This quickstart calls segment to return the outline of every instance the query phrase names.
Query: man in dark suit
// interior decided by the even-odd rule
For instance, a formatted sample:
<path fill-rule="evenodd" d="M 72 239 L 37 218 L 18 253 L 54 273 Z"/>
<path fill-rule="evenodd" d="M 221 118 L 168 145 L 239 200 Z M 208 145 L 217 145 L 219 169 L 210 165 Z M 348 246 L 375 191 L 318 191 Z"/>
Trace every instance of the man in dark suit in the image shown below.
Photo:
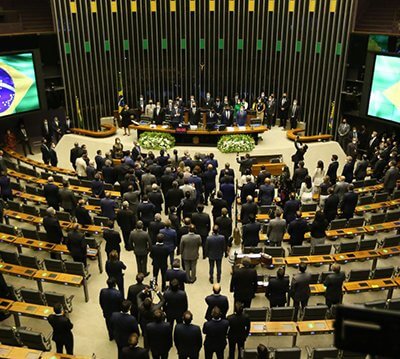
<path fill-rule="evenodd" d="M 368 143 L 368 147 L 367 152 L 368 152 L 368 156 L 370 159 L 375 151 L 375 149 L 379 144 L 379 140 L 378 133 L 375 131 L 373 131 L 370 138 Z"/>
<path fill-rule="evenodd" d="M 324 214 L 329 223 L 330 222 L 336 218 L 339 204 L 339 196 L 335 193 L 333 188 L 329 188 L 328 190 L 328 194 L 329 194 L 325 201 L 324 206 Z"/>
<path fill-rule="evenodd" d="M 168 354 L 172 346 L 172 326 L 168 323 L 164 321 L 164 313 L 160 310 L 156 310 L 154 313 L 154 321 L 147 324 L 146 328 L 148 340 L 149 347 L 152 354 L 152 359 L 164 359 L 168 358 Z"/>
<path fill-rule="evenodd" d="M 228 179 L 228 183 L 233 183 L 234 182 L 235 174 L 233 169 L 231 168 L 229 163 L 226 163 L 224 169 L 221 169 L 219 176 L 219 181 L 220 183 L 224 182 L 222 181 L 225 177 L 225 175 Z"/>
<path fill-rule="evenodd" d="M 138 318 L 139 313 L 138 306 L 138 294 L 142 292 L 145 288 L 149 288 L 148 285 L 144 284 L 143 283 L 145 277 L 143 273 L 138 273 L 136 276 L 136 284 L 131 285 L 128 289 L 127 300 L 128 300 L 132 303 L 131 308 L 131 314 L 136 318 Z"/>
<path fill-rule="evenodd" d="M 149 202 L 148 197 L 147 195 L 143 195 L 142 200 L 139 204 L 137 208 L 137 213 L 138 217 L 143 223 L 144 229 L 146 230 L 150 222 L 154 219 L 155 211 L 155 207 L 153 203 Z"/>
<path fill-rule="evenodd" d="M 297 167 L 294 171 L 293 178 L 293 184 L 296 190 L 299 190 L 301 186 L 301 185 L 305 180 L 305 179 L 308 174 L 308 169 L 304 167 L 304 162 L 302 161 L 301 160 L 298 164 L 298 169 Z"/>
<path fill-rule="evenodd" d="M 229 308 L 229 304 L 227 296 L 221 294 L 221 288 L 220 284 L 214 284 L 213 287 L 213 293 L 205 298 L 205 301 L 207 305 L 207 309 L 205 315 L 205 319 L 208 321 L 212 319 L 211 315 L 212 309 L 217 306 L 220 310 L 222 319 L 225 319 Z"/>
<path fill-rule="evenodd" d="M 286 305 L 287 301 L 287 295 L 289 291 L 289 278 L 285 276 L 285 267 L 281 267 L 277 269 L 277 274 L 276 278 L 270 277 L 268 286 L 266 287 L 266 291 L 265 295 L 268 299 L 270 303 L 270 307 L 282 307 Z"/>
<path fill-rule="evenodd" d="M 53 340 L 56 344 L 57 353 L 63 353 L 63 347 L 65 347 L 67 354 L 73 355 L 73 336 L 72 331 L 73 325 L 71 322 L 64 314 L 63 308 L 61 304 L 58 303 L 54 305 L 54 314 L 51 314 L 48 318 L 48 323 L 52 326 L 53 332 L 52 336 Z"/>
<path fill-rule="evenodd" d="M 60 198 L 59 195 L 59 188 L 58 186 L 54 184 L 54 179 L 51 175 L 48 179 L 48 183 L 44 186 L 43 191 L 44 189 L 44 195 L 46 199 L 46 201 L 49 207 L 53 207 L 57 212 L 59 209 Z"/>
<path fill-rule="evenodd" d="M 43 138 L 42 143 L 40 148 L 42 155 L 42 161 L 47 165 L 49 165 L 50 161 L 50 145 L 45 138 Z"/>
<path fill-rule="evenodd" d="M 274 197 L 275 189 L 274 185 L 271 183 L 271 179 L 270 178 L 266 178 L 264 184 L 260 186 L 258 194 L 258 201 L 259 205 L 271 205 L 273 201 Z"/>
<path fill-rule="evenodd" d="M 170 283 L 169 288 L 165 291 L 164 296 L 165 301 L 164 305 L 164 309 L 167 317 L 167 320 L 171 325 L 172 328 L 175 320 L 177 324 L 182 322 L 183 313 L 188 309 L 188 299 L 185 291 L 181 290 L 179 281 L 177 279 L 173 279 Z"/>
<path fill-rule="evenodd" d="M 81 226 L 77 223 L 72 224 L 72 230 L 69 231 L 67 236 L 66 243 L 68 249 L 74 261 L 83 263 L 86 268 L 87 264 L 87 242 L 84 233 L 79 230 Z"/>
<path fill-rule="evenodd" d="M 156 280 L 159 272 L 161 272 L 162 282 L 162 290 L 164 291 L 166 287 L 166 278 L 165 276 L 168 265 L 167 260 L 169 256 L 169 249 L 165 246 L 163 242 L 164 238 L 163 234 L 159 233 L 157 236 L 157 240 L 156 244 L 152 246 L 150 256 L 153 260 L 153 276 Z"/>
<path fill-rule="evenodd" d="M 56 244 L 61 244 L 63 240 L 63 234 L 59 221 L 56 216 L 56 212 L 54 208 L 51 207 L 47 209 L 47 216 L 43 218 L 43 226 L 47 234 L 47 241 Z M 51 253 L 51 258 L 55 259 L 59 259 L 58 255 L 52 252 Z"/>
<path fill-rule="evenodd" d="M 229 326 L 229 322 L 225 319 L 222 319 L 220 310 L 217 306 L 212 309 L 211 315 L 212 319 L 203 324 L 203 332 L 205 335 L 204 347 L 205 355 L 205 359 L 211 359 L 216 352 L 217 359 L 224 359 L 224 352 L 226 345 L 226 338 Z"/>
<path fill-rule="evenodd" d="M 27 155 L 28 150 L 30 154 L 33 155 L 32 149 L 30 144 L 30 140 L 24 124 L 24 123 L 21 122 L 18 129 L 17 136 L 18 138 L 20 143 L 21 143 L 25 158 Z"/>
<path fill-rule="evenodd" d="M 355 161 L 351 156 L 349 156 L 346 158 L 346 162 L 343 168 L 342 172 L 342 176 L 344 176 L 345 177 L 345 181 L 349 183 L 352 182 L 353 178 L 354 167 Z"/>
<path fill-rule="evenodd" d="M 105 194 L 105 188 L 104 183 L 101 178 L 101 174 L 100 173 L 96 173 L 94 176 L 94 178 L 91 183 L 92 196 L 96 198 L 104 198 Z"/>
<path fill-rule="evenodd" d="M 355 209 L 357 205 L 358 201 L 358 194 L 354 192 L 354 185 L 350 184 L 348 188 L 348 192 L 344 194 L 343 199 L 341 203 L 342 218 L 346 218 L 348 220 L 354 216 Z"/>
<path fill-rule="evenodd" d="M 168 281 L 171 283 L 172 280 L 177 279 L 179 284 L 179 288 L 184 291 L 185 289 L 185 283 L 189 282 L 185 271 L 180 269 L 180 259 L 176 258 L 175 258 L 173 262 L 172 269 L 167 269 L 166 274 L 166 281 Z"/>
<path fill-rule="evenodd" d="M 221 216 L 217 217 L 214 223 L 218 225 L 219 231 L 220 234 L 224 236 L 226 244 L 226 248 L 228 246 L 229 238 L 231 237 L 232 233 L 232 219 L 228 216 L 228 212 L 227 208 L 222 208 Z"/>
<path fill-rule="evenodd" d="M 179 185 L 177 181 L 173 181 L 172 184 L 172 188 L 168 189 L 165 195 L 165 211 L 167 215 L 168 213 L 169 208 L 174 207 L 178 208 L 180 206 L 181 202 L 184 197 L 184 193 L 183 192 L 179 187 Z"/>
<path fill-rule="evenodd" d="M 297 128 L 297 123 L 300 116 L 300 107 L 298 104 L 296 99 L 294 99 L 292 105 L 290 106 L 288 114 L 289 114 L 289 117 L 291 129 L 293 129 Z"/>
<path fill-rule="evenodd" d="M 211 199 L 212 210 L 212 214 L 214 223 L 219 216 L 221 216 L 222 208 L 228 208 L 228 202 L 224 199 L 221 197 L 223 196 L 221 191 L 217 191 L 217 197 Z"/>
<path fill-rule="evenodd" d="M 217 225 L 214 225 L 213 229 L 212 234 L 207 237 L 205 245 L 205 256 L 209 258 L 209 280 L 212 285 L 214 282 L 214 263 L 217 270 L 217 282 L 219 283 L 221 279 L 221 273 L 222 259 L 225 253 L 226 249 L 226 242 L 224 236 L 219 234 L 219 229 Z"/>
<path fill-rule="evenodd" d="M 134 333 L 132 334 L 131 334 L 128 340 L 128 346 L 124 347 L 122 350 L 121 355 L 121 359 L 149 359 L 149 355 L 148 350 L 137 346 L 138 344 L 138 334 Z"/>
<path fill-rule="evenodd" d="M 113 250 L 117 251 L 118 254 L 120 254 L 121 250 L 120 246 L 121 240 L 120 232 L 113 229 L 114 225 L 113 221 L 108 221 L 108 223 L 104 223 L 105 227 L 103 231 L 103 240 L 104 238 L 106 244 L 105 246 L 105 250 L 107 258 L 108 258 L 111 251 Z"/>
<path fill-rule="evenodd" d="M 289 224 L 294 220 L 296 219 L 296 212 L 299 211 L 301 203 L 300 201 L 296 199 L 296 194 L 292 192 L 289 196 L 289 200 L 285 203 L 284 208 L 283 217 L 286 221 L 287 224 Z"/>
<path fill-rule="evenodd" d="M 282 97 L 279 101 L 278 108 L 278 117 L 280 120 L 280 126 L 284 128 L 285 130 L 286 126 L 286 123 L 288 118 L 288 114 L 290 105 L 290 102 L 288 98 L 286 93 L 283 93 Z"/>
<path fill-rule="evenodd" d="M 103 178 L 105 182 L 113 185 L 115 182 L 117 178 L 117 174 L 114 167 L 113 168 L 111 160 L 107 159 L 106 161 L 105 159 L 104 165 L 102 169 L 102 172 Z"/>
<path fill-rule="evenodd" d="M 231 110 L 229 105 L 227 105 L 222 112 L 221 117 L 221 123 L 227 126 L 232 126 L 233 118 L 234 118 L 232 110 Z"/>
<path fill-rule="evenodd" d="M 70 151 L 70 163 L 71 163 L 73 168 L 76 169 L 76 163 L 75 165 L 77 158 L 78 158 L 82 156 L 83 152 L 82 148 L 78 145 L 80 144 L 76 142 L 75 141 L 74 146 Z"/>
<path fill-rule="evenodd" d="M 215 125 L 217 124 L 218 120 L 217 114 L 215 113 L 215 109 L 212 108 L 208 113 L 207 111 L 206 120 L 206 129 L 211 130 L 215 129 Z"/>
<path fill-rule="evenodd" d="M 380 153 L 378 156 L 378 159 L 375 164 L 373 168 L 373 172 L 372 177 L 377 179 L 379 182 L 383 177 L 384 173 L 387 162 L 386 161 L 382 156 Z"/>
<path fill-rule="evenodd" d="M 252 177 L 249 175 L 247 176 L 246 177 L 246 184 L 245 184 L 241 187 L 240 196 L 241 201 L 242 205 L 246 202 L 246 198 L 249 196 L 253 197 L 255 196 L 255 192 L 257 188 L 256 184 L 252 181 Z"/>
<path fill-rule="evenodd" d="M 156 242 L 156 237 L 160 230 L 164 228 L 165 228 L 165 224 L 162 220 L 161 214 L 157 213 L 156 213 L 154 217 L 154 220 L 151 221 L 148 226 L 148 233 L 150 237 L 152 245 L 154 245 Z"/>
<path fill-rule="evenodd" d="M 302 215 L 300 211 L 296 211 L 296 219 L 291 222 L 288 227 L 287 231 L 290 236 L 289 242 L 291 246 L 295 246 L 302 245 L 304 238 L 305 235 L 309 230 L 308 224 L 306 220 L 302 218 Z"/>
<path fill-rule="evenodd" d="M 294 302 L 293 306 L 295 307 L 294 321 L 297 321 L 297 315 L 299 310 L 300 304 L 302 308 L 307 306 L 310 295 L 310 286 L 312 277 L 310 273 L 306 273 L 307 265 L 304 263 L 300 263 L 299 268 L 299 272 L 293 278 L 291 284 L 290 293 L 292 298 Z"/>
<path fill-rule="evenodd" d="M 217 173 L 215 169 L 211 163 L 207 165 L 207 169 L 203 174 L 202 179 L 205 191 L 204 192 L 204 201 L 205 205 L 208 205 L 208 200 L 212 192 L 215 191 L 216 185 L 216 179 Z"/>
<path fill-rule="evenodd" d="M 100 292 L 99 299 L 100 305 L 102 309 L 106 324 L 110 341 L 114 339 L 113 331 L 110 319 L 112 314 L 121 310 L 121 306 L 123 301 L 123 295 L 120 291 L 116 289 L 116 282 L 114 278 L 109 278 L 107 281 L 107 288 L 103 288 Z"/>
<path fill-rule="evenodd" d="M 396 165 L 396 161 L 391 161 L 390 163 L 390 167 L 386 172 L 384 176 L 384 189 L 387 193 L 392 194 L 397 185 L 397 182 L 399 178 L 399 170 Z"/>
<path fill-rule="evenodd" d="M 117 212 L 117 216 L 116 219 L 122 233 L 125 247 L 126 250 L 131 250 L 129 239 L 131 231 L 134 229 L 135 225 L 135 217 L 133 213 L 129 208 L 129 204 L 126 200 L 122 204 L 122 208 Z"/>
<path fill-rule="evenodd" d="M 243 305 L 239 302 L 235 302 L 235 313 L 230 315 L 227 319 L 229 323 L 228 337 L 229 347 L 229 358 L 234 359 L 235 355 L 235 351 L 236 345 L 238 348 L 238 358 L 242 358 L 242 352 L 244 349 L 245 342 L 249 334 L 250 328 L 250 320 L 246 314 L 243 314 Z"/>
<path fill-rule="evenodd" d="M 364 154 L 363 153 L 362 158 L 359 162 L 358 161 L 354 172 L 354 176 L 355 180 L 359 181 L 364 180 L 367 174 L 368 163 L 368 159 L 366 154 Z"/>
<path fill-rule="evenodd" d="M 202 336 L 200 327 L 196 325 L 191 324 L 193 317 L 191 311 L 186 311 L 183 315 L 183 323 L 180 323 L 175 326 L 174 337 L 174 342 L 177 349 L 179 359 L 198 359 L 199 355 L 202 345 Z"/>
<path fill-rule="evenodd" d="M 333 186 L 336 183 L 337 179 L 337 172 L 339 165 L 338 160 L 338 156 L 334 154 L 333 156 L 332 154 L 331 162 L 328 167 L 326 175 L 330 178 L 330 182 Z"/>
<path fill-rule="evenodd" d="M 235 302 L 237 301 L 242 302 L 245 308 L 250 308 L 252 300 L 255 295 L 257 288 L 257 273 L 255 269 L 251 268 L 251 262 L 249 257 L 243 257 L 242 262 L 243 268 L 235 269 L 233 272 L 230 285 L 230 291 L 234 293 Z"/>
<path fill-rule="evenodd" d="M 85 208 L 85 200 L 81 199 L 78 201 L 78 205 L 75 211 L 75 214 L 77 222 L 83 226 L 91 225 L 93 222 L 89 212 L 90 211 Z"/>
<path fill-rule="evenodd" d="M 117 207 L 116 201 L 115 200 L 111 198 L 111 193 L 107 192 L 104 198 L 101 199 L 100 203 L 101 211 L 101 215 L 108 218 L 113 221 L 115 219 L 116 213 L 115 215 L 115 210 Z"/>
<path fill-rule="evenodd" d="M 41 134 L 44 140 L 45 139 L 48 145 L 49 144 L 52 142 L 52 130 L 50 125 L 47 119 L 45 118 L 42 123 L 41 128 Z"/>
<path fill-rule="evenodd" d="M 162 205 L 164 202 L 163 196 L 157 184 L 152 184 L 152 188 L 151 192 L 148 193 L 149 202 L 152 203 L 155 207 L 155 213 L 162 213 Z"/>
<path fill-rule="evenodd" d="M 77 199 L 73 191 L 69 189 L 69 182 L 67 181 L 63 181 L 63 188 L 59 190 L 60 203 L 62 208 L 64 209 L 64 211 L 68 212 L 73 215 L 75 214 L 75 210 L 77 203 Z"/>
<path fill-rule="evenodd" d="M 326 304 L 329 308 L 333 305 L 342 303 L 343 294 L 343 290 L 342 286 L 345 279 L 345 273 L 340 270 L 341 268 L 338 263 L 334 263 L 331 268 L 334 273 L 328 275 L 325 280 L 323 284 L 326 289 L 325 294 Z"/>
<path fill-rule="evenodd" d="M 260 223 L 255 221 L 255 216 L 251 215 L 249 217 L 249 221 L 246 225 L 242 226 L 242 236 L 243 246 L 246 247 L 255 247 L 258 245 L 259 241 L 259 233 L 261 229 L 261 225 Z"/>
<path fill-rule="evenodd" d="M 149 234 L 143 230 L 143 221 L 138 221 L 136 225 L 136 229 L 132 231 L 129 237 L 129 248 L 133 249 L 136 258 L 137 266 L 137 273 L 143 273 L 146 277 L 149 273 L 147 270 L 147 261 L 148 253 L 150 252 L 152 244 L 150 238 Z"/>
<path fill-rule="evenodd" d="M 241 175 L 243 175 L 247 173 L 245 172 L 249 169 L 251 170 L 254 160 L 255 159 L 251 158 L 249 153 L 246 153 L 245 157 L 243 158 L 241 158 L 237 157 L 236 159 L 240 166 L 239 171 L 240 169 Z"/>
<path fill-rule="evenodd" d="M 193 105 L 192 103 L 192 107 L 188 112 L 190 125 L 197 126 L 201 123 L 201 114 L 200 110 L 197 106 L 195 102 Z"/>
<path fill-rule="evenodd" d="M 207 237 L 210 231 L 211 225 L 210 216 L 206 213 L 204 213 L 204 205 L 200 204 L 197 207 L 197 214 L 196 212 L 192 214 L 191 221 L 193 225 L 194 225 L 196 229 L 195 233 L 200 235 L 202 240 L 203 256 L 203 260 L 205 257 L 205 245 Z"/>
<path fill-rule="evenodd" d="M 122 356 L 122 348 L 128 346 L 128 340 L 131 334 L 135 333 L 139 336 L 139 329 L 138 322 L 134 316 L 129 313 L 131 306 L 131 302 L 127 300 L 124 300 L 121 305 L 121 311 L 112 313 L 110 320 L 111 325 L 113 332 L 113 336 L 117 345 L 118 349 L 118 357 L 121 358 Z"/>
<path fill-rule="evenodd" d="M 163 124 L 165 118 L 165 114 L 164 110 L 161 106 L 160 102 L 158 102 L 157 101 L 156 106 L 153 112 L 153 122 L 157 125 L 162 125 L 162 122 Z"/>

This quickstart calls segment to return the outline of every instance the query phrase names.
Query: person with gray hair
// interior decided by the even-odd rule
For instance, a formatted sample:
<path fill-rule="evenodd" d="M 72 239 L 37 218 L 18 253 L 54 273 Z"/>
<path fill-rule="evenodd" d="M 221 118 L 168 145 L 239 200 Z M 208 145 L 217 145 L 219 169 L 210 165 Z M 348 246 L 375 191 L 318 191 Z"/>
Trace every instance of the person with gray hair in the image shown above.
<path fill-rule="evenodd" d="M 58 211 L 59 209 L 60 198 L 59 193 L 59 187 L 55 184 L 54 183 L 54 179 L 51 175 L 47 180 L 47 184 L 45 184 L 43 188 L 44 192 L 44 196 L 49 207 L 53 207 L 54 209 Z"/>
<path fill-rule="evenodd" d="M 130 208 L 129 207 L 129 202 L 127 201 L 123 201 L 122 206 L 122 208 L 118 211 L 116 216 L 116 220 L 118 224 L 121 229 L 126 250 L 131 250 L 129 240 L 130 235 L 131 231 L 135 228 L 135 218 L 134 214 Z"/>
<path fill-rule="evenodd" d="M 282 218 L 282 210 L 278 207 L 275 212 L 275 218 L 271 219 L 268 226 L 267 232 L 268 240 L 270 241 L 270 245 L 273 246 L 281 246 L 283 239 L 284 235 L 286 232 L 286 220 Z"/>
<path fill-rule="evenodd" d="M 143 231 L 144 226 L 142 221 L 138 221 L 136 224 L 136 228 L 131 233 L 129 239 L 129 248 L 132 248 L 136 257 L 137 269 L 137 273 L 143 273 L 146 277 L 149 273 L 147 270 L 147 263 L 148 255 L 151 249 L 152 245 L 149 234 L 144 230 Z"/>
<path fill-rule="evenodd" d="M 51 243 L 57 244 L 61 244 L 63 240 L 63 233 L 58 219 L 56 216 L 56 210 L 50 206 L 47 210 L 47 216 L 43 218 L 43 226 L 46 232 L 47 236 L 47 241 Z M 51 259 L 60 259 L 60 255 L 55 253 L 51 252 Z"/>

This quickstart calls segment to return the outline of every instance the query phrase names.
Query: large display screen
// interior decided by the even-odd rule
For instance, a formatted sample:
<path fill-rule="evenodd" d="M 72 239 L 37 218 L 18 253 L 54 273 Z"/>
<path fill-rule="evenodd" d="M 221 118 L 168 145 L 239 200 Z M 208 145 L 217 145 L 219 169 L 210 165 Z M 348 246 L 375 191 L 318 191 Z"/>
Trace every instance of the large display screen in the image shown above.
<path fill-rule="evenodd" d="M 10 54 L 0 55 L 0 117 L 36 110 L 40 109 L 40 101 L 37 80 L 35 71 L 34 54 L 31 52 L 27 53 Z"/>
<path fill-rule="evenodd" d="M 400 57 L 381 55 L 376 55 L 375 62 L 368 108 L 368 115 L 400 123 Z"/>

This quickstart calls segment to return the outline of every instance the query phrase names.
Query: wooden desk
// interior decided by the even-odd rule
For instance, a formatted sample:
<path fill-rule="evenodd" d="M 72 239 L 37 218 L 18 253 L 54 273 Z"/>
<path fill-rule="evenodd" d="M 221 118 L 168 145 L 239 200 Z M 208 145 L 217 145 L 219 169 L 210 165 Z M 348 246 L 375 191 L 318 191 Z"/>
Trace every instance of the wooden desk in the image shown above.
<path fill-rule="evenodd" d="M 246 257 L 250 258 L 251 262 L 251 264 L 256 265 L 260 264 L 261 262 L 261 254 L 257 253 L 258 254 L 252 253 L 248 254 L 238 254 L 235 259 L 235 264 L 240 264 L 243 258 Z M 282 257 L 273 257 L 272 260 L 272 266 L 280 265 L 285 263 L 285 259 Z"/>
<path fill-rule="evenodd" d="M 64 285 L 68 286 L 79 287 L 83 286 L 85 301 L 88 302 L 89 298 L 89 294 L 88 290 L 87 281 L 84 277 L 77 275 L 73 275 L 71 274 L 54 272 L 43 270 L 37 270 L 33 277 L 37 281 L 38 289 L 43 293 L 43 282 L 47 282 Z"/>
<path fill-rule="evenodd" d="M 8 148 L 3 148 L 3 151 L 9 156 L 17 160 L 17 163 L 23 162 L 33 166 L 33 168 L 37 167 L 43 169 L 47 172 L 52 172 L 70 176 L 76 176 L 76 172 L 75 171 L 62 168 L 44 164 L 44 163 L 37 161 L 34 160 L 24 156 L 23 155 Z"/>
<path fill-rule="evenodd" d="M 325 232 L 327 237 L 335 237 L 348 236 L 361 235 L 362 238 L 364 236 L 362 235 L 366 232 L 365 227 L 356 227 L 352 228 L 346 228 L 334 230 L 328 230 Z"/>
<path fill-rule="evenodd" d="M 22 237 L 19 237 L 14 240 L 13 244 L 17 245 L 16 246 L 28 248 L 41 251 L 42 250 L 52 252 L 55 246 L 55 244 L 43 241 L 26 238 Z"/>
<path fill-rule="evenodd" d="M 250 335 L 261 335 L 282 336 L 297 336 L 297 328 L 295 322 L 251 322 L 250 331 Z"/>
<path fill-rule="evenodd" d="M 392 278 L 385 278 L 381 279 L 375 279 L 362 281 L 350 282 L 346 282 L 342 285 L 346 293 L 357 293 L 370 291 L 375 290 L 389 290 L 388 292 L 387 299 L 391 299 L 393 293 L 393 289 L 398 286 L 397 282 Z"/>
<path fill-rule="evenodd" d="M 329 334 L 333 332 L 334 330 L 333 326 L 334 320 L 316 320 L 312 321 L 305 321 L 297 322 L 298 333 L 301 335 L 306 335 L 325 334 Z"/>
<path fill-rule="evenodd" d="M 311 291 L 311 295 L 323 295 L 325 293 L 326 289 L 324 285 L 322 284 L 311 284 L 313 285 L 309 285 Z"/>
<path fill-rule="evenodd" d="M 360 194 L 372 192 L 376 192 L 382 189 L 383 189 L 383 184 L 375 184 L 377 185 L 368 186 L 357 188 L 354 189 L 354 192 Z"/>
<path fill-rule="evenodd" d="M 32 279 L 35 274 L 36 274 L 37 270 L 31 268 L 15 265 L 2 262 L 0 262 L 0 271 L 2 274 L 6 274 L 22 278 L 28 279 Z"/>
<path fill-rule="evenodd" d="M 361 205 L 356 207 L 355 212 L 355 213 L 359 213 L 377 210 L 383 209 L 387 209 L 393 207 L 399 206 L 400 204 L 400 199 L 396 199 L 390 201 L 378 202 L 366 205 Z"/>
<path fill-rule="evenodd" d="M 311 255 L 309 256 L 293 256 L 285 257 L 285 261 L 287 265 L 292 266 L 296 266 L 302 263 L 313 265 L 317 264 L 321 265 L 326 264 L 331 264 L 335 261 L 332 255 Z"/>
<path fill-rule="evenodd" d="M 265 166 L 269 173 L 274 176 L 280 176 L 282 173 L 282 168 L 287 165 L 286 164 L 282 162 L 274 163 L 268 162 L 264 162 L 266 163 L 257 163 L 252 165 L 251 170 L 253 175 L 256 176 L 258 175 L 260 171 L 262 166 Z"/>
<path fill-rule="evenodd" d="M 302 218 L 309 219 L 314 218 L 315 216 L 315 211 L 311 211 L 313 212 L 302 212 Z M 256 216 L 256 220 L 261 221 L 265 220 L 269 220 L 270 218 L 268 214 L 257 214 Z"/>
<path fill-rule="evenodd" d="M 15 301 L 4 298 L 0 298 L 0 311 L 7 311 L 11 306 L 14 302 Z"/>
<path fill-rule="evenodd" d="M 376 250 L 367 250 L 363 251 L 358 251 L 342 253 L 338 253 L 333 255 L 334 260 L 339 263 L 345 263 L 364 260 L 368 260 L 373 259 L 372 269 L 376 268 L 377 259 L 378 259 L 380 255 L 378 251 Z"/>
<path fill-rule="evenodd" d="M 373 233 L 381 231 L 388 231 L 400 228 L 400 221 L 396 221 L 392 222 L 387 222 L 379 224 L 372 225 L 368 225 L 364 227 L 367 233 Z"/>
<path fill-rule="evenodd" d="M 22 302 L 13 302 L 8 311 L 13 314 L 16 326 L 21 327 L 20 316 L 25 316 L 38 319 L 42 319 L 47 320 L 48 316 L 54 313 L 53 308 L 49 306 L 46 306 L 28 303 Z"/>
<path fill-rule="evenodd" d="M 379 256 L 384 257 L 382 258 L 393 256 L 400 255 L 400 246 L 397 246 L 393 247 L 381 248 L 377 250 Z"/>
<path fill-rule="evenodd" d="M 41 356 L 43 352 L 40 351 L 27 348 L 14 347 L 1 344 L 0 345 L 0 358 L 15 359 L 38 359 L 43 357 Z"/>
<path fill-rule="evenodd" d="M 10 244 L 14 242 L 17 237 L 17 236 L 12 235 L 5 233 L 0 233 L 0 242 L 2 242 Z"/>

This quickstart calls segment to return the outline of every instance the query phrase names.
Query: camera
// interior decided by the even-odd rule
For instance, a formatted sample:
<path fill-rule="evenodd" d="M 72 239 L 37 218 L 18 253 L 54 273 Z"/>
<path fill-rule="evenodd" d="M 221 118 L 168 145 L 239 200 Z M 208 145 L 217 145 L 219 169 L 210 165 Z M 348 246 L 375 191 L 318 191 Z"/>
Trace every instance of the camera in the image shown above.
<path fill-rule="evenodd" d="M 157 284 L 157 280 L 156 278 L 152 278 L 150 281 L 150 289 L 154 291 L 156 290 Z"/>

